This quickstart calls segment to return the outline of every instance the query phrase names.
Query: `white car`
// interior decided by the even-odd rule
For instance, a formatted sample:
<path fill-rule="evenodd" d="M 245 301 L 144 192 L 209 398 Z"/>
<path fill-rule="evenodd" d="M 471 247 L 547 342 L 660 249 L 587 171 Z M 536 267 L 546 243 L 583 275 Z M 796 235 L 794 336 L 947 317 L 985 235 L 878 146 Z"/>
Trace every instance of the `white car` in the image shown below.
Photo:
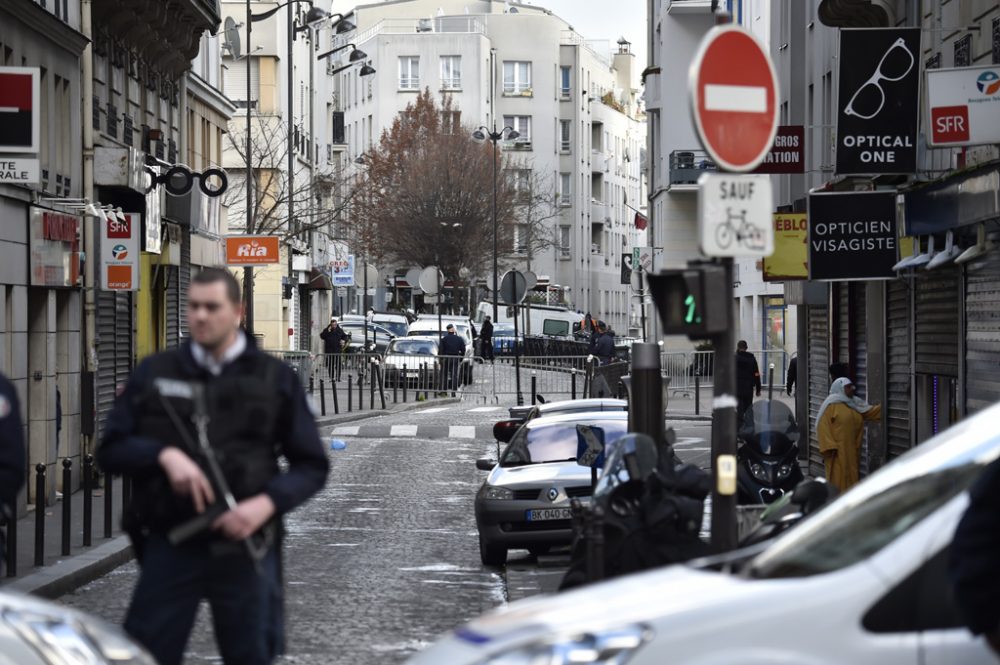
<path fill-rule="evenodd" d="M 439 379 L 438 336 L 411 336 L 395 338 L 389 344 L 383 360 L 385 383 L 386 387 L 403 386 L 405 381 L 406 386 L 426 389 L 437 387 Z"/>
<path fill-rule="evenodd" d="M 443 327 L 439 328 L 437 318 L 419 318 L 410 325 L 407 336 L 431 336 L 436 337 L 445 335 L 447 326 L 451 324 L 455 326 L 457 335 L 461 336 L 465 342 L 465 354 L 462 361 L 461 374 L 461 382 L 465 385 L 472 383 L 474 348 L 473 338 L 468 320 L 464 322 L 449 320 L 445 316 L 442 320 Z"/>
<path fill-rule="evenodd" d="M 1000 404 L 953 427 L 875 473 L 804 523 L 777 538 L 732 574 L 696 566 L 675 565 L 557 595 L 518 602 L 474 620 L 410 660 L 411 664 L 508 665 L 543 663 L 603 663 L 609 665 L 772 665 L 779 663 L 818 665 L 996 665 L 998 658 L 963 626 L 954 603 L 947 571 L 948 548 L 958 522 L 968 504 L 967 489 L 985 465 L 1000 457 Z"/>
<path fill-rule="evenodd" d="M 12 592 L 0 591 L 0 664 L 43 665 L 70 663 L 101 665 L 155 665 L 153 658 L 119 629 L 79 612 L 34 597 Z"/>

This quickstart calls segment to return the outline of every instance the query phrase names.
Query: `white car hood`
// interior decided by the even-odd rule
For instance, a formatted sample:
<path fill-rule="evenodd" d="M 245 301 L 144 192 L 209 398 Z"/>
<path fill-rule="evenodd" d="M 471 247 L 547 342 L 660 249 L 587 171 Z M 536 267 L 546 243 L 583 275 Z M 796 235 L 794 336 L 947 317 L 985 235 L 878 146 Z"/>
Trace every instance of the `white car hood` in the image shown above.
<path fill-rule="evenodd" d="M 591 472 L 590 467 L 581 466 L 573 462 L 556 462 L 552 463 L 534 464 L 506 468 L 497 466 L 492 471 L 486 483 L 490 485 L 503 487 L 536 486 L 551 483 L 557 483 L 564 486 L 585 485 L 591 483 Z"/>
<path fill-rule="evenodd" d="M 393 354 L 385 356 L 383 363 L 386 367 L 391 366 L 398 368 L 405 368 L 408 370 L 418 370 L 425 364 L 430 369 L 434 367 L 437 363 L 437 356 L 429 355 Z"/>
<path fill-rule="evenodd" d="M 435 657 L 446 651 L 469 658 L 460 662 L 476 662 L 489 655 L 538 640 L 636 624 L 650 626 L 659 631 L 669 624 L 671 633 L 679 637 L 702 633 L 710 627 L 726 625 L 737 616 L 741 622 L 759 614 L 761 598 L 766 598 L 770 608 L 785 608 L 803 601 L 803 580 L 750 580 L 726 574 L 675 565 L 644 573 L 625 576 L 611 581 L 551 596 L 544 596 L 523 600 L 485 615 L 456 630 L 446 639 L 414 659 L 413 663 L 434 662 Z"/>

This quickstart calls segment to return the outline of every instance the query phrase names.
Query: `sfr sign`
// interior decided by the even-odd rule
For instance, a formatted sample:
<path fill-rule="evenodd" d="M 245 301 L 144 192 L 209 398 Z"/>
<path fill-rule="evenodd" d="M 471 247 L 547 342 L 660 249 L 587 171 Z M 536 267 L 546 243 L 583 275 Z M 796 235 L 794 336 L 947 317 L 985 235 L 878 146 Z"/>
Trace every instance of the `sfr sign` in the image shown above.
<path fill-rule="evenodd" d="M 952 143 L 970 141 L 970 132 L 968 105 L 931 108 L 931 115 L 933 143 Z"/>

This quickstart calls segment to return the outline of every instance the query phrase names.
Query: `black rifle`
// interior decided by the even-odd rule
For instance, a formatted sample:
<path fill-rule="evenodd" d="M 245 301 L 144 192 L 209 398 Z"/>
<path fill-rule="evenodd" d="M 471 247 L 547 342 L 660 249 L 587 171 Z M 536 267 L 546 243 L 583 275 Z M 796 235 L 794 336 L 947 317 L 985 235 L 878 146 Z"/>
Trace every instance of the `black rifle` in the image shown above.
<path fill-rule="evenodd" d="M 202 513 L 170 530 L 167 535 L 168 542 L 174 545 L 179 545 L 210 529 L 216 519 L 227 511 L 236 508 L 237 504 L 208 438 L 208 425 L 210 420 L 207 411 L 204 385 L 196 382 L 187 383 L 187 390 L 178 390 L 177 382 L 171 382 L 175 394 L 189 391 L 194 410 L 192 417 L 197 436 L 197 444 L 193 441 L 173 406 L 169 401 L 163 390 L 160 391 L 160 399 L 168 415 L 189 449 L 199 455 L 217 498 L 216 502 Z M 256 569 L 260 572 L 260 564 L 266 554 L 267 548 L 263 546 L 251 535 L 242 542 Z"/>

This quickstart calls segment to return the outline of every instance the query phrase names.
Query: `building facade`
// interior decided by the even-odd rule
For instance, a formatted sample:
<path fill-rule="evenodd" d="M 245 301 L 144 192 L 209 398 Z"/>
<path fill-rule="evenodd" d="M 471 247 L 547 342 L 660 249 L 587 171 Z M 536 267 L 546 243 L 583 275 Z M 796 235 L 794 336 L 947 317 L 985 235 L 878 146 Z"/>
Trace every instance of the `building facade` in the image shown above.
<path fill-rule="evenodd" d="M 622 334 L 636 325 L 638 314 L 628 285 L 621 282 L 621 263 L 634 247 L 646 245 L 644 233 L 634 227 L 635 209 L 645 211 L 641 153 L 646 139 L 633 55 L 624 39 L 614 54 L 609 44 L 584 40 L 566 21 L 539 6 L 484 0 L 473 2 L 458 1 L 403 0 L 358 6 L 348 15 L 358 30 L 333 41 L 334 46 L 353 43 L 367 54 L 379 74 L 364 80 L 357 70 L 347 70 L 337 78 L 337 110 L 342 111 L 349 157 L 352 161 L 369 149 L 418 92 L 428 89 L 435 95 L 448 95 L 461 116 L 455 119 L 470 133 L 478 126 L 516 129 L 520 137 L 500 144 L 524 178 L 551 188 L 556 211 L 545 224 L 549 242 L 535 244 L 516 231 L 514 243 L 500 259 L 504 267 L 533 271 L 537 276 L 536 297 L 593 313 Z M 385 266 L 387 272 L 402 277 L 411 266 Z M 489 275 L 477 276 L 487 285 Z"/>

